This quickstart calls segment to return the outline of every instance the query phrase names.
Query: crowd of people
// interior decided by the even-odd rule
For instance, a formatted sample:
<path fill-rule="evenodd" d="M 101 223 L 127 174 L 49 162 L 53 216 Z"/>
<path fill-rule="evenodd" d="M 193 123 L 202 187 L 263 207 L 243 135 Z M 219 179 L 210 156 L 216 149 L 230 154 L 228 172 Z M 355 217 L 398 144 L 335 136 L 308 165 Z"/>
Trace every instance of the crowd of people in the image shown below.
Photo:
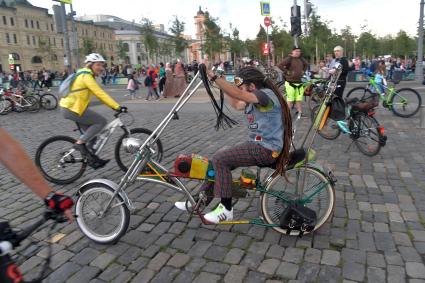
<path fill-rule="evenodd" d="M 179 97 L 187 87 L 188 77 L 188 72 L 192 71 L 196 74 L 198 65 L 195 60 L 191 65 L 185 65 L 179 60 L 174 64 L 161 62 L 158 64 L 152 64 L 148 67 L 143 66 L 138 69 L 133 71 L 131 67 L 126 68 L 128 80 L 127 90 L 130 92 L 127 95 L 131 97 L 131 99 L 140 98 L 139 91 L 141 85 L 147 88 L 147 94 L 145 99 L 146 101 L 153 100 L 158 100 L 169 97 Z"/>

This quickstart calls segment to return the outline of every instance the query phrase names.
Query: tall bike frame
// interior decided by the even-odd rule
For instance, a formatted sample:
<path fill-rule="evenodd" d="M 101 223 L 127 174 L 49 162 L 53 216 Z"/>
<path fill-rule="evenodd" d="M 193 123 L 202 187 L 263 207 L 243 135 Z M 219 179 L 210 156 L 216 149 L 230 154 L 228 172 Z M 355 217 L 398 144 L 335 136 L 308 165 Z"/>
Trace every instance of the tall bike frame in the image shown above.
<path fill-rule="evenodd" d="M 178 176 L 170 172 L 158 162 L 151 160 L 151 156 L 154 152 L 151 147 L 164 131 L 173 118 L 177 117 L 178 112 L 204 82 L 202 80 L 198 81 L 201 72 L 199 71 L 192 80 L 176 103 L 152 133 L 139 148 L 132 163 L 118 184 L 106 179 L 97 179 L 89 181 L 82 185 L 77 192 L 78 198 L 76 205 L 77 223 L 84 234 L 96 242 L 104 244 L 116 242 L 127 230 L 130 210 L 136 209 L 125 192 L 125 188 L 136 181 L 141 181 L 163 186 L 183 194 L 188 203 L 193 208 L 192 212 L 196 213 L 204 224 L 210 224 L 203 218 L 203 214 L 197 208 L 198 203 L 194 198 L 188 188 L 180 181 Z M 296 171 L 291 171 L 296 179 L 296 188 L 295 199 L 288 198 L 284 193 L 267 188 L 271 184 L 276 183 L 278 179 L 271 174 L 262 183 L 260 179 L 260 168 L 257 172 L 256 191 L 261 193 L 261 202 L 271 201 L 263 195 L 275 197 L 279 203 L 304 205 L 312 202 L 313 198 L 325 190 L 330 199 L 326 209 L 326 213 L 319 227 L 325 223 L 332 213 L 335 201 L 334 188 L 335 179 L 330 171 L 316 164 L 308 163 L 313 157 L 315 151 L 310 150 L 315 134 L 314 134 L 307 150 L 302 149 L 303 153 L 297 157 L 293 158 L 292 164 L 288 165 L 287 172 L 294 168 Z M 90 231 L 85 222 L 85 213 L 94 215 L 94 223 L 98 223 L 101 218 L 110 216 L 112 208 L 117 208 L 121 210 L 124 219 L 120 220 L 119 227 L 106 236 L 100 235 Z M 252 219 L 250 220 L 228 221 L 222 221 L 218 224 L 255 224 L 280 230 L 279 224 L 261 219 Z M 94 197 L 95 193 L 105 193 L 109 196 L 100 204 L 95 200 L 101 211 L 95 213 L 89 206 L 86 213 L 84 206 L 85 198 Z M 320 180 L 316 188 L 303 194 L 303 190 L 307 173 L 312 174 Z M 338 76 L 329 82 L 332 87 L 328 87 L 327 95 L 322 102 L 326 106 L 331 91 L 335 89 Z M 302 143 L 301 148 L 305 145 L 313 128 L 317 131 L 312 123 Z M 324 111 L 319 112 L 318 119 L 323 119 Z M 106 219 L 105 226 L 110 223 Z M 298 235 L 298 232 L 294 234 L 290 235 Z"/>

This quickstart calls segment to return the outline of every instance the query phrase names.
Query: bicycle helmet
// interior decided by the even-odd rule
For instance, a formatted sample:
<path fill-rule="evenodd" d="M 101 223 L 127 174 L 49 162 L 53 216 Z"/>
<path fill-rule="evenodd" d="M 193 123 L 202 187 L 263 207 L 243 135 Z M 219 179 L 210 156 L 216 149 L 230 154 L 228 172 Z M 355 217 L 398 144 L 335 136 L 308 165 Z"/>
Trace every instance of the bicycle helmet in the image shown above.
<path fill-rule="evenodd" d="M 92 53 L 88 55 L 87 54 L 85 61 L 85 63 L 104 62 L 106 62 L 106 61 L 103 57 L 103 56 L 97 53 Z"/>

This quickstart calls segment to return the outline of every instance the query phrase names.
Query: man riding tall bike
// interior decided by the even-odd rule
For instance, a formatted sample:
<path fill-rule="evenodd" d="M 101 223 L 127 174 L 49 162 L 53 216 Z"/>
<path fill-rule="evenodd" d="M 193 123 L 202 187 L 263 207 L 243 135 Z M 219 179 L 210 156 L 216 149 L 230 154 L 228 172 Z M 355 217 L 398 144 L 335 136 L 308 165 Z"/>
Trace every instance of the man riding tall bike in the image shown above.
<path fill-rule="evenodd" d="M 100 101 L 114 110 L 120 112 L 126 112 L 127 108 L 120 105 L 100 87 L 95 78 L 103 73 L 105 66 L 105 59 L 99 54 L 93 53 L 86 56 L 85 67 L 79 70 L 73 75 L 72 82 L 69 89 L 69 93 L 61 99 L 59 104 L 61 108 L 64 118 L 76 122 L 83 131 L 83 133 L 76 142 L 74 146 L 76 150 L 80 151 L 83 157 L 87 158 L 88 164 L 95 169 L 104 167 L 110 160 L 104 160 L 89 151 L 87 146 L 92 140 L 104 127 L 108 123 L 105 117 L 87 108 L 93 95 L 97 97 Z"/>

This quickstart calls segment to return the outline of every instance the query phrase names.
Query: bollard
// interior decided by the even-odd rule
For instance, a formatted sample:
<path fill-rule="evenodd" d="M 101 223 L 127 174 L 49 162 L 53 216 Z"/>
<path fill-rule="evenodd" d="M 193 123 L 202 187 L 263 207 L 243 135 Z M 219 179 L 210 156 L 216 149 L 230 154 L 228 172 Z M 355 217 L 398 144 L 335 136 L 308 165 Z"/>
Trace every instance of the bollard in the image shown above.
<path fill-rule="evenodd" d="M 420 126 L 418 127 L 422 128 L 425 128 L 425 105 L 421 105 L 420 110 Z"/>

